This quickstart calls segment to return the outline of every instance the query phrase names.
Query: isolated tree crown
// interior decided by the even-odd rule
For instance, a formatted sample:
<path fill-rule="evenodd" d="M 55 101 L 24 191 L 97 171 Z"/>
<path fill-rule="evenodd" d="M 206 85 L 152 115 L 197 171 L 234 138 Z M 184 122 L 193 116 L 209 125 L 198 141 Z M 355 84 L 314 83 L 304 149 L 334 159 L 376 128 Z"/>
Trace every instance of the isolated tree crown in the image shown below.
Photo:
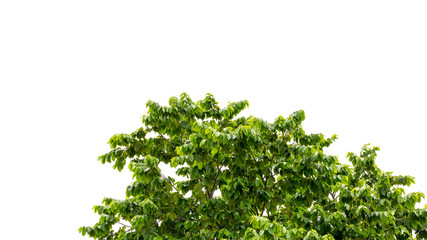
<path fill-rule="evenodd" d="M 352 166 L 341 164 L 336 157 L 324 154 L 323 150 L 337 140 L 335 135 L 327 138 L 322 134 L 306 134 L 301 125 L 305 117 L 304 111 L 296 111 L 286 118 L 279 116 L 272 124 L 256 117 L 237 117 L 240 112 L 249 106 L 248 100 L 230 103 L 224 108 L 220 108 L 211 93 L 195 104 L 185 92 L 180 97 L 170 97 L 169 106 L 162 106 L 152 101 L 147 101 L 148 113 L 141 118 L 144 126 L 129 134 L 116 134 L 109 139 L 111 151 L 99 157 L 101 163 L 112 163 L 114 169 L 121 171 L 127 163 L 135 181 L 126 188 L 126 200 L 106 198 L 93 210 L 100 215 L 99 221 L 92 227 L 80 227 L 80 232 L 96 239 L 301 239 L 423 239 L 427 237 L 427 208 L 417 209 L 415 205 L 425 196 L 421 193 L 405 193 L 403 187 L 415 183 L 412 176 L 395 176 L 390 172 L 382 172 L 375 163 L 378 147 L 363 146 L 359 155 L 350 152 L 347 156 Z M 159 166 L 161 162 L 176 169 L 176 174 L 185 178 L 182 182 L 164 174 Z"/>

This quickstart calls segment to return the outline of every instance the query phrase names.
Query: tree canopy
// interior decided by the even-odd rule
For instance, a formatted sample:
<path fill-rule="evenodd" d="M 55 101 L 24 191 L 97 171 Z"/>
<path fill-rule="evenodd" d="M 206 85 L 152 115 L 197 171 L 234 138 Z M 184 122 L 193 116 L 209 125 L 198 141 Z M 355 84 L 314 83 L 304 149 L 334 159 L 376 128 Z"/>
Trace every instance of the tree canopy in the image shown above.
<path fill-rule="evenodd" d="M 424 197 L 423 193 L 417 192 L 406 194 L 403 187 L 416 183 L 412 176 L 397 176 L 380 170 L 375 163 L 378 147 L 363 146 L 360 154 L 348 153 L 347 157 L 352 166 L 341 164 L 335 156 L 326 155 L 323 149 L 329 146 L 338 138 L 334 135 L 328 138 L 320 133 L 309 134 L 304 131 L 301 124 L 305 117 L 304 111 L 296 111 L 288 117 L 278 116 L 272 124 L 253 116 L 238 116 L 240 112 L 249 106 L 248 101 L 232 102 L 222 109 L 211 93 L 196 103 L 184 92 L 178 97 L 169 98 L 169 106 L 162 106 L 152 100 L 147 102 L 148 113 L 142 117 L 142 127 L 131 133 L 116 134 L 109 139 L 111 151 L 99 157 L 101 163 L 111 163 L 113 168 L 122 171 L 128 161 L 129 170 L 133 173 L 133 182 L 126 188 L 126 199 L 103 198 L 102 204 L 92 208 L 100 217 L 96 225 L 80 227 L 80 233 L 96 239 L 291 239 L 422 239 L 427 237 L 427 206 L 421 209 L 415 207 Z M 162 172 L 159 163 L 170 165 L 184 180 L 178 181 Z"/>

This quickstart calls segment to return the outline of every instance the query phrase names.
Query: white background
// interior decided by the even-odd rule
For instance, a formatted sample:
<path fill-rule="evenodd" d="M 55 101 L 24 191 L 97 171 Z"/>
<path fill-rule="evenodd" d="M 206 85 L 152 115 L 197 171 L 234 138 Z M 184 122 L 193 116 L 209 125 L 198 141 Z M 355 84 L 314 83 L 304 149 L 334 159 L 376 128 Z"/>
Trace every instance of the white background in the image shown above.
<path fill-rule="evenodd" d="M 427 5 L 425 1 L 113 1 L 20 1 L 5 0 L 0 2 L 0 187 L 0 226 L 2 239 L 86 239 L 76 231 L 80 226 L 96 224 L 97 217 L 91 209 L 106 196 L 124 199 L 126 186 L 132 182 L 127 168 L 121 174 L 96 160 L 97 156 L 108 151 L 107 141 L 113 134 L 132 131 L 141 126 L 141 116 L 146 113 L 145 103 L 149 99 L 166 104 L 169 98 L 185 91 L 196 101 L 210 91 L 223 106 L 229 101 L 249 100 L 250 107 L 244 114 L 252 114 L 270 121 L 280 115 L 287 116 L 299 108 L 306 111 L 306 120 L 303 125 L 308 133 L 322 132 L 329 136 L 335 133 L 340 137 L 328 150 L 329 154 L 337 155 L 344 163 L 347 151 L 358 152 L 365 142 L 381 148 L 377 162 L 383 170 L 415 176 L 417 184 L 408 190 L 427 192 L 426 162 L 427 126 L 426 94 L 427 40 Z"/>

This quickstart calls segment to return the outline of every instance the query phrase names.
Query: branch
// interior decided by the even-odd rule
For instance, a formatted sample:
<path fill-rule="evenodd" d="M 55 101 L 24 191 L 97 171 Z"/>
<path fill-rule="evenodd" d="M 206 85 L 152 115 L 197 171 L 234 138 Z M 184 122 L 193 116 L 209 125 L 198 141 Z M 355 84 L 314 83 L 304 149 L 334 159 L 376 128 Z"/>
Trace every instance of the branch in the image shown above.
<path fill-rule="evenodd" d="M 261 180 L 263 183 L 264 187 L 264 191 L 266 190 L 267 184 L 266 186 L 266 182 L 263 178 L 263 177 L 261 169 L 258 169 L 260 176 Z M 260 215 L 261 217 L 265 209 L 266 202 L 264 201 L 263 203 L 261 215 Z M 252 152 L 251 150 L 250 152 L 251 154 L 254 159 L 255 162 L 255 157 L 253 153 Z"/>
<path fill-rule="evenodd" d="M 272 164 L 274 159 L 274 158 L 276 154 L 275 152 L 272 156 L 271 161 Z"/>
<path fill-rule="evenodd" d="M 256 161 L 256 159 L 254 155 L 251 150 L 250 148 L 249 151 L 249 152 L 252 156 L 254 161 Z"/>
<path fill-rule="evenodd" d="M 175 149 L 177 147 L 173 144 L 166 138 L 161 134 L 159 132 L 159 136 L 165 140 Z"/>
<path fill-rule="evenodd" d="M 165 179 L 176 191 L 176 192 L 180 193 L 179 192 L 170 180 L 164 175 L 160 172 L 159 173 L 163 179 Z"/>
<path fill-rule="evenodd" d="M 254 205 L 257 217 L 259 214 L 259 213 L 255 202 L 252 198 L 252 201 Z"/>
<path fill-rule="evenodd" d="M 297 174 L 290 171 L 286 171 L 286 173 L 290 173 L 295 176 L 302 179 L 306 179 L 307 178 L 303 178 L 302 176 L 297 175 Z"/>
<path fill-rule="evenodd" d="M 131 228 L 131 226 L 124 224 L 120 222 L 116 222 L 126 227 Z"/>
<path fill-rule="evenodd" d="M 188 220 L 178 215 L 176 215 L 176 218 L 181 221 L 185 221 L 184 222 Z M 191 221 L 194 221 L 194 219 L 190 218 Z M 195 211 L 192 209 L 191 209 L 191 210 Z"/>
<path fill-rule="evenodd" d="M 216 221 L 216 223 L 220 230 L 222 229 L 221 225 L 217 222 L 219 221 Z"/>
<path fill-rule="evenodd" d="M 159 155 L 154 155 L 156 156 L 152 155 L 157 158 L 166 157 L 172 157 L 175 155 L 169 154 L 161 154 Z"/>
<path fill-rule="evenodd" d="M 266 202 L 264 202 L 262 207 L 262 211 L 260 216 L 262 216 L 265 209 L 265 206 Z M 267 213 L 268 215 L 268 212 Z"/>
<path fill-rule="evenodd" d="M 268 218 L 274 218 L 278 216 L 279 214 L 283 214 L 281 213 L 276 213 L 276 214 L 268 216 Z"/>
<path fill-rule="evenodd" d="M 332 192 L 330 193 L 334 201 L 335 199 L 336 201 L 336 193 L 334 192 Z"/>
<path fill-rule="evenodd" d="M 266 182 L 263 177 L 261 170 L 262 169 L 258 169 L 259 171 L 260 177 L 263 183 L 264 187 L 264 191 L 266 191 L 266 186 L 267 188 Z M 263 203 L 261 215 L 260 215 L 261 217 L 265 209 L 265 206 L 266 202 L 264 201 Z"/>
<path fill-rule="evenodd" d="M 214 182 L 210 191 L 209 192 L 209 198 L 212 198 L 213 197 L 213 193 L 218 177 L 222 167 L 223 166 L 219 167 L 218 159 L 216 159 L 217 169 L 218 171 L 215 177 Z"/>
<path fill-rule="evenodd" d="M 261 169 L 258 169 L 260 176 L 262 182 L 264 186 L 264 191 L 265 191 L 267 186 L 266 183 L 265 179 L 263 177 Z"/>

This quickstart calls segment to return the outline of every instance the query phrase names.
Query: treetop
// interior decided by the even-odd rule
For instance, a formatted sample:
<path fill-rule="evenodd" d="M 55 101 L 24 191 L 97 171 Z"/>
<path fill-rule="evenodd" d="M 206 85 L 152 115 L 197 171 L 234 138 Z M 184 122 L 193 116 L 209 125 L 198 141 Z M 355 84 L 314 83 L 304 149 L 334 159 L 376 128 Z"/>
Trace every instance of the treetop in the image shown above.
<path fill-rule="evenodd" d="M 92 208 L 101 218 L 93 227 L 80 227 L 80 232 L 96 239 L 403 239 L 423 239 L 427 237 L 427 210 L 415 208 L 424 196 L 423 192 L 405 194 L 404 187 L 416 183 L 412 176 L 396 176 L 389 172 L 382 172 L 375 163 L 378 147 L 363 146 L 360 154 L 349 153 L 347 157 L 352 166 L 341 164 L 336 156 L 326 155 L 323 150 L 337 139 L 336 135 L 326 137 L 321 133 L 306 133 L 301 126 L 306 116 L 303 110 L 296 111 L 287 117 L 279 116 L 271 123 L 254 116 L 238 116 L 249 104 L 247 100 L 232 102 L 221 109 L 212 94 L 206 94 L 204 99 L 195 102 L 185 92 L 178 97 L 170 97 L 168 106 L 162 106 L 151 100 L 147 101 L 148 113 L 142 117 L 142 126 L 133 132 L 113 135 L 108 142 L 112 150 L 99 157 L 101 164 L 110 163 L 115 170 L 122 171 L 127 164 L 133 175 L 133 182 L 126 188 L 126 199 L 103 198 L 102 204 Z M 165 163 L 175 169 L 175 174 L 186 180 L 178 181 L 162 172 L 159 163 Z"/>

